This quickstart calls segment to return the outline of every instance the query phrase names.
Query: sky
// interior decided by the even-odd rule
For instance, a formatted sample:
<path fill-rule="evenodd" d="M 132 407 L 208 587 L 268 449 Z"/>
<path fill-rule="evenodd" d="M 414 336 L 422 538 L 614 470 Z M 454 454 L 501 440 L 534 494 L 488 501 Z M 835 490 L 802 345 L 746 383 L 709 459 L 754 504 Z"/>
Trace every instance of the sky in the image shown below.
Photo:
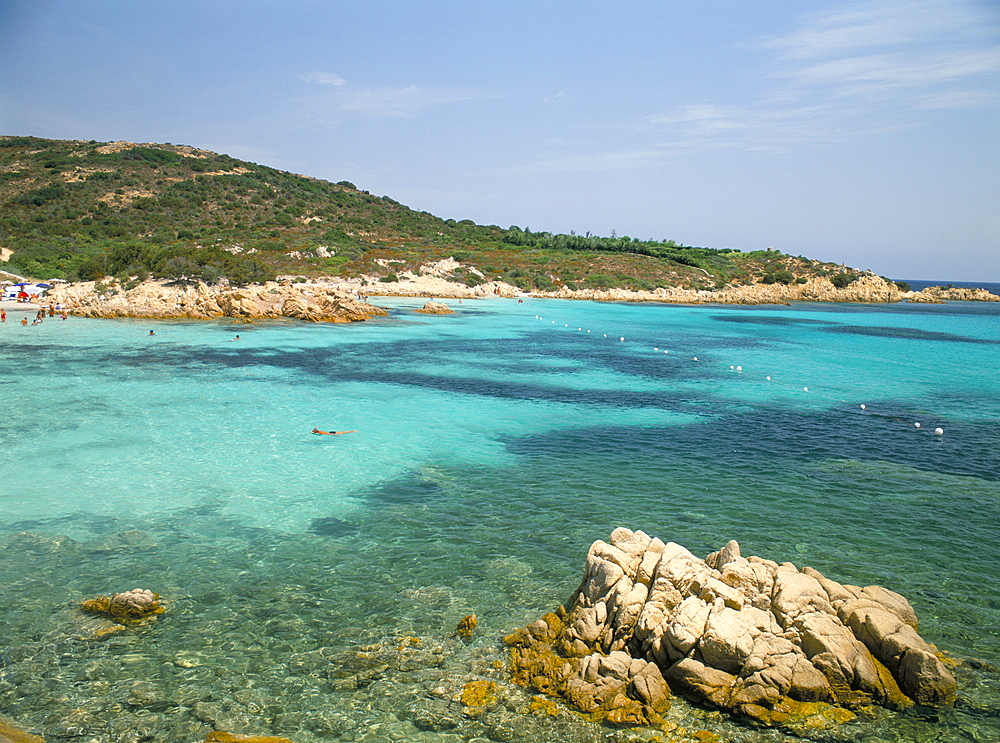
<path fill-rule="evenodd" d="M 340 0 L 91 0 L 0 0 L 0 133 L 66 139 L 187 144 L 301 174 L 353 184 L 441 217 L 544 231 L 623 235 L 744 251 L 767 248 L 867 269 L 897 279 L 1000 282 L 1000 0 L 760 0 L 549 1 L 525 0 L 344 1 Z"/>

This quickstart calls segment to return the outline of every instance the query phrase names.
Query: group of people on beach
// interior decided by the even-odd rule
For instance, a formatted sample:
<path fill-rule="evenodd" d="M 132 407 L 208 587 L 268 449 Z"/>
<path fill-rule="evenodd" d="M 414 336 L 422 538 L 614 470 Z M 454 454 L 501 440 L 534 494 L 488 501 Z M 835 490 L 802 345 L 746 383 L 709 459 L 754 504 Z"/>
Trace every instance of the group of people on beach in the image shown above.
<path fill-rule="evenodd" d="M 41 324 L 44 320 L 46 316 L 50 317 L 55 317 L 58 311 L 60 320 L 67 320 L 68 314 L 61 304 L 50 304 L 48 308 L 39 308 L 34 319 L 30 324 L 35 325 Z M 0 323 L 5 323 L 7 319 L 6 309 L 0 309 Z M 26 315 L 21 318 L 20 323 L 23 326 L 29 325 L 28 318 Z"/>
<path fill-rule="evenodd" d="M 37 302 L 39 298 L 39 294 L 30 294 L 21 287 L 14 296 L 14 301 L 21 303 L 33 303 Z M 0 287 L 0 293 L 6 293 L 9 287 L 5 286 Z"/>

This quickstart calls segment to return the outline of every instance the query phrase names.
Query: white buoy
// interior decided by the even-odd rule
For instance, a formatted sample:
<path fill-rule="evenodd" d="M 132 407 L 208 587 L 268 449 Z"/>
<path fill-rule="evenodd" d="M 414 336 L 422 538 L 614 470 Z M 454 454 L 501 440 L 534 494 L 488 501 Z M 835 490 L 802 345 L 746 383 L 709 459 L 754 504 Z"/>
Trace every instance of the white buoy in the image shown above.
<path fill-rule="evenodd" d="M 582 329 L 583 328 L 578 328 L 578 331 L 581 331 Z"/>
<path fill-rule="evenodd" d="M 865 404 L 862 404 L 859 406 L 861 410 L 866 410 L 867 408 Z"/>
<path fill-rule="evenodd" d="M 922 427 L 921 426 L 920 422 L 914 422 L 914 427 L 918 429 Z"/>
<path fill-rule="evenodd" d="M 808 387 L 803 387 L 803 391 L 807 392 L 809 391 Z"/>
<path fill-rule="evenodd" d="M 737 372 L 742 372 L 743 369 L 742 366 L 737 366 L 736 369 Z"/>
<path fill-rule="evenodd" d="M 767 376 L 766 379 L 767 381 L 771 381 L 772 378 L 769 376 Z"/>
<path fill-rule="evenodd" d="M 735 366 L 731 365 L 730 366 L 729 368 L 732 370 L 735 370 Z"/>
<path fill-rule="evenodd" d="M 625 339 L 624 337 L 620 337 L 620 341 L 622 341 L 622 343 Z"/>
<path fill-rule="evenodd" d="M 653 350 L 655 351 L 659 351 L 658 347 L 654 347 Z"/>
<path fill-rule="evenodd" d="M 603 334 L 603 338 L 604 336 L 606 339 L 607 335 L 608 334 Z"/>
<path fill-rule="evenodd" d="M 591 330 L 588 329 L 587 332 L 590 333 L 591 333 Z"/>
<path fill-rule="evenodd" d="M 942 436 L 944 432 L 943 428 L 937 427 L 939 428 L 935 428 L 934 433 L 934 434 L 938 436 Z"/>
<path fill-rule="evenodd" d="M 693 357 L 692 361 L 698 361 L 698 357 Z"/>
<path fill-rule="evenodd" d="M 668 350 L 664 350 L 664 354 L 668 354 L 669 352 Z"/>
<path fill-rule="evenodd" d="M 564 327 L 568 327 L 568 324 L 564 324 Z"/>

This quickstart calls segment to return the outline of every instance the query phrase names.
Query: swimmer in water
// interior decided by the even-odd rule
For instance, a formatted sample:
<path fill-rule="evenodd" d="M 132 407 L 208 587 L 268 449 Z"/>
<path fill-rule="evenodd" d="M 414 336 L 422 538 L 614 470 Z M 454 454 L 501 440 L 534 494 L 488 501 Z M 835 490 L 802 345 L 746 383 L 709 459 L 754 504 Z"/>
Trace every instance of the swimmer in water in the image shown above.
<path fill-rule="evenodd" d="M 311 432 L 311 433 L 319 435 L 337 435 L 356 432 L 358 432 L 354 430 L 350 431 L 334 431 L 330 432 L 321 430 L 315 427 Z"/>

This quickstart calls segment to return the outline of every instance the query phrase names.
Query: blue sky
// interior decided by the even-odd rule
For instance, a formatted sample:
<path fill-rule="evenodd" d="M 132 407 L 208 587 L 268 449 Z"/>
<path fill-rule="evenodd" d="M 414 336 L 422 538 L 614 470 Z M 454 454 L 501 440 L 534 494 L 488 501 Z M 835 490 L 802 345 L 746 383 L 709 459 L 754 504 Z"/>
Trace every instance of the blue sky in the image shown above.
<path fill-rule="evenodd" d="M 0 133 L 60 138 L 184 143 L 291 171 L 355 185 L 443 217 L 550 231 L 624 235 L 746 250 L 768 247 L 865 268 L 896 278 L 1000 281 L 1000 4 L 994 0 L 939 0 L 631 2 L 463 1 L 410 2 L 315 0 L 175 0 L 169 3 L 105 0 L 0 0 Z"/>

